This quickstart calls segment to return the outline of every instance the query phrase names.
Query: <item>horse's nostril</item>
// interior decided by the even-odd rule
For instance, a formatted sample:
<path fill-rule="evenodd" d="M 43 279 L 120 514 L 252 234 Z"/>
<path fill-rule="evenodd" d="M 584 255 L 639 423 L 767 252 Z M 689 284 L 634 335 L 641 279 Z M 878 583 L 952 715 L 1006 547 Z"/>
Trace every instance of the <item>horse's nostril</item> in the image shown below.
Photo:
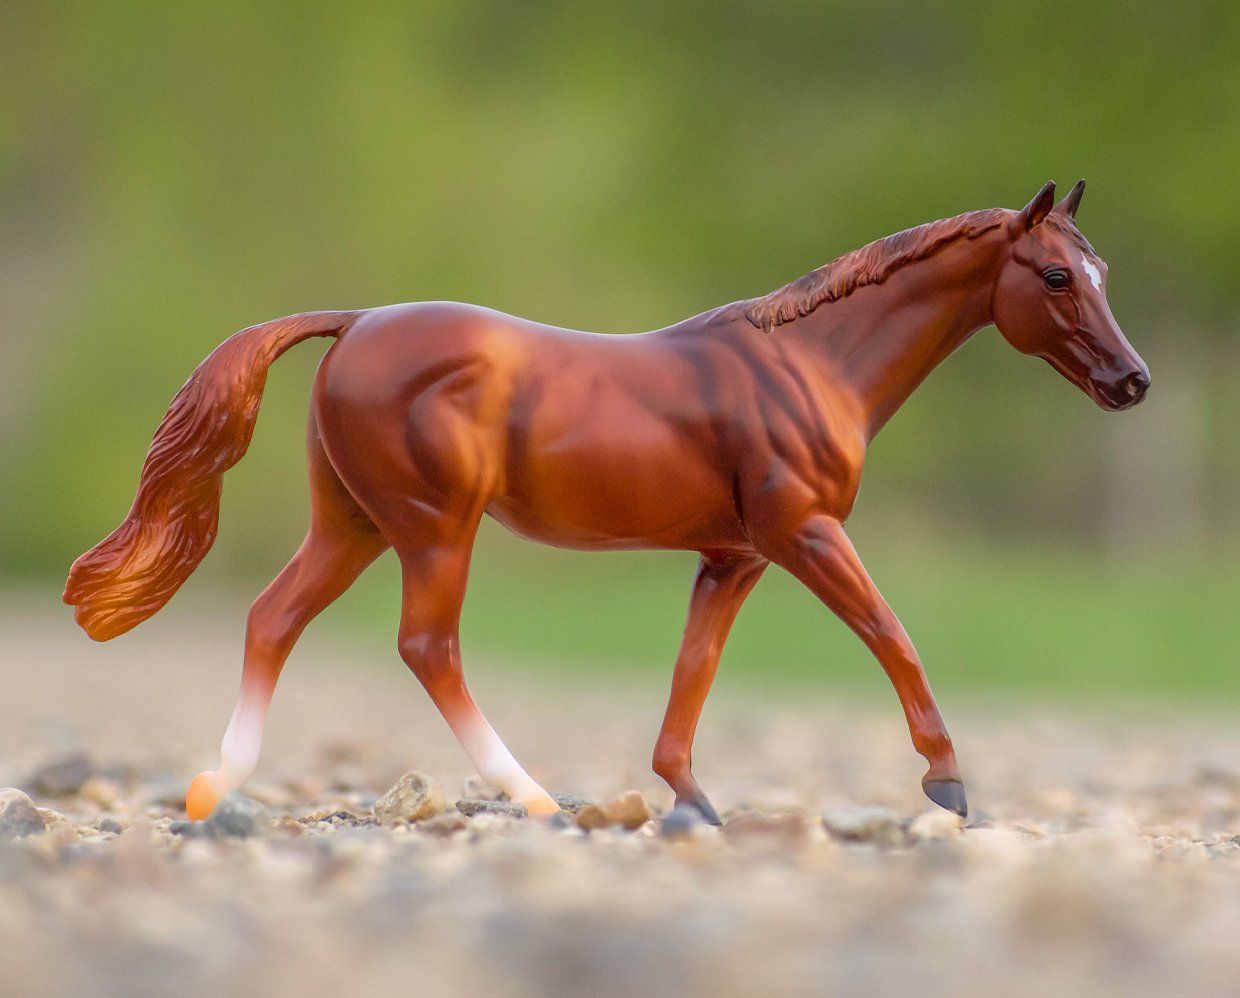
<path fill-rule="evenodd" d="M 1130 399 L 1137 399 L 1143 396 L 1149 388 L 1150 382 L 1148 374 L 1139 371 L 1131 374 L 1126 378 L 1123 384 L 1124 390 Z"/>

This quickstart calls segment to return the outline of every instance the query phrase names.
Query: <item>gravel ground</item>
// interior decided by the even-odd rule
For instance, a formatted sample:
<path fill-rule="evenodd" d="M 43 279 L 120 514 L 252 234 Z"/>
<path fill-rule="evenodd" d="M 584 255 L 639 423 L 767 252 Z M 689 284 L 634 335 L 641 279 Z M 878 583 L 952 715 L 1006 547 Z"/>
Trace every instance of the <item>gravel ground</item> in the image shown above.
<path fill-rule="evenodd" d="M 1240 743 L 1223 715 L 1180 711 L 1168 718 L 1097 704 L 1073 710 L 947 705 L 974 812 L 963 828 L 919 797 L 919 767 L 895 703 L 834 703 L 828 681 L 792 701 L 727 690 L 726 671 L 698 738 L 699 778 L 727 820 L 722 830 L 662 814 L 670 796 L 646 769 L 665 691 L 586 674 L 567 684 L 513 678 L 497 668 L 477 668 L 476 694 L 519 758 L 550 791 L 607 804 L 628 790 L 641 794 L 653 816 L 642 823 L 641 800 L 584 810 L 549 827 L 489 803 L 454 807 L 456 799 L 488 797 L 416 684 L 395 661 L 366 662 L 309 634 L 282 679 L 259 772 L 223 822 L 186 826 L 176 800 L 191 775 L 210 764 L 235 691 L 239 633 L 217 621 L 198 627 L 164 615 L 120 643 L 93 647 L 57 618 L 11 601 L 1 614 L 0 784 L 26 791 L 0 801 L 0 994 L 374 994 L 399 990 L 435 995 L 727 995 L 874 994 L 1237 995 L 1240 985 Z M 443 814 L 413 823 L 378 824 L 373 804 L 411 768 L 425 773 L 444 795 Z"/>

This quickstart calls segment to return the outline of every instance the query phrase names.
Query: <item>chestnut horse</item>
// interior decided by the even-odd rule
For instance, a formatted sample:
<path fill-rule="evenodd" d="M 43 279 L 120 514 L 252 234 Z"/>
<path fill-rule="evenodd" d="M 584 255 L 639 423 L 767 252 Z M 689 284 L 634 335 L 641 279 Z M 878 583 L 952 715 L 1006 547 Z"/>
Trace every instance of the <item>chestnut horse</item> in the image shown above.
<path fill-rule="evenodd" d="M 615 337 L 550 327 L 466 304 L 430 302 L 292 316 L 242 330 L 209 355 L 175 397 L 150 446 L 133 507 L 118 529 L 74 564 L 63 596 L 90 637 L 106 641 L 159 611 L 202 560 L 216 536 L 222 474 L 245 454 L 269 367 L 287 348 L 312 336 L 335 337 L 315 378 L 309 428 L 310 527 L 299 551 L 256 601 L 249 615 L 240 695 L 222 744 L 220 767 L 195 777 L 185 802 L 190 818 L 205 818 L 256 766 L 266 710 L 283 663 L 304 628 L 390 546 L 404 570 L 398 651 L 432 698 L 483 777 L 538 815 L 557 810 L 556 801 L 521 768 L 477 707 L 463 678 L 457 626 L 475 534 L 484 513 L 534 541 L 577 549 L 685 548 L 701 554 L 653 766 L 683 805 L 720 820 L 691 772 L 691 743 L 727 634 L 742 603 L 771 561 L 796 576 L 863 640 L 888 674 L 904 710 L 915 748 L 930 764 L 921 784 L 930 800 L 963 816 L 968 809 L 953 747 L 911 640 L 870 579 L 843 528 L 854 502 L 868 443 L 932 369 L 976 330 L 991 323 L 1021 352 L 1041 357 L 1106 410 L 1127 409 L 1142 400 L 1149 383 L 1148 370 L 1116 325 L 1105 296 L 1106 266 L 1074 225 L 1083 181 L 1057 205 L 1049 183 L 1022 210 L 976 210 L 879 239 L 761 298 L 728 304 L 655 332 Z"/>

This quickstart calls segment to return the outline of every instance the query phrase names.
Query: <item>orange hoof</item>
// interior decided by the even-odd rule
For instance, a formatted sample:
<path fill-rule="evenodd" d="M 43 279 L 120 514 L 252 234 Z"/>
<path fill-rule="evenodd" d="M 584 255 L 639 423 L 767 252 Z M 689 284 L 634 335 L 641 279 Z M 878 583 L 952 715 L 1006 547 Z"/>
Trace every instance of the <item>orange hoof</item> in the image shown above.
<path fill-rule="evenodd" d="M 208 771 L 198 774 L 191 783 L 186 795 L 186 815 L 191 820 L 203 820 L 210 816 L 221 798 L 214 785 L 214 773 Z"/>
<path fill-rule="evenodd" d="M 535 817 L 549 817 L 557 813 L 561 810 L 558 803 L 548 795 L 523 802 L 529 815 Z"/>

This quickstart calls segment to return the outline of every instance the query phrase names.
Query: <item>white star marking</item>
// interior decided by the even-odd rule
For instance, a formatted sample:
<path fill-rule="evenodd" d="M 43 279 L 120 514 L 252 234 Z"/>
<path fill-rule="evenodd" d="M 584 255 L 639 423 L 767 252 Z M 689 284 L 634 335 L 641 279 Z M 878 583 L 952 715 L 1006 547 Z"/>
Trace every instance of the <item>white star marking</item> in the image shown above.
<path fill-rule="evenodd" d="M 1101 291 L 1101 275 L 1099 269 L 1082 254 L 1081 259 L 1082 265 L 1096 290 Z"/>

